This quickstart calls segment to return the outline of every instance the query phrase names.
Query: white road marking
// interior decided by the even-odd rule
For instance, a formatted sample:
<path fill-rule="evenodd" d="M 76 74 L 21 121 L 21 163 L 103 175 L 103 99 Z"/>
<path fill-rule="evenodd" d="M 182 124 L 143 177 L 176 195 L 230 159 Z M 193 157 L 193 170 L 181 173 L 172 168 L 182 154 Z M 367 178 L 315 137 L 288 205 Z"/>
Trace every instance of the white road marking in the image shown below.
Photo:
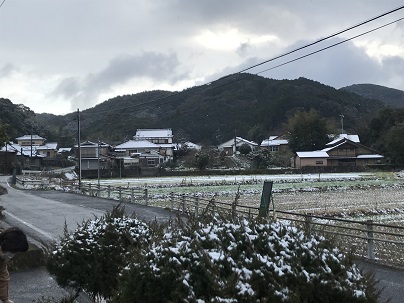
<path fill-rule="evenodd" d="M 50 239 L 50 240 L 54 240 L 55 238 L 55 237 L 45 231 L 42 230 L 29 223 L 24 221 L 12 214 L 6 211 L 5 210 L 6 215 L 7 215 L 18 221 L 32 229 L 44 236 Z"/>

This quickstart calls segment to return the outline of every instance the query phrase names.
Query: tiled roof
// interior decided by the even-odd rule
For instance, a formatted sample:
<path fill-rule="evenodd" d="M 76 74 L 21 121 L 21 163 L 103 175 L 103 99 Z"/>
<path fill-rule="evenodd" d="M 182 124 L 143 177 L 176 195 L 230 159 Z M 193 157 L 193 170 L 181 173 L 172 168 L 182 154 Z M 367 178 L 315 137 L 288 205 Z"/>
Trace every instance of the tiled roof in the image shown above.
<path fill-rule="evenodd" d="M 169 138 L 173 137 L 171 129 L 137 129 L 136 133 L 134 137 L 135 138 L 140 138 L 138 139 L 145 138 Z"/>
<path fill-rule="evenodd" d="M 333 145 L 337 143 L 342 140 L 347 139 L 351 141 L 356 143 L 360 143 L 360 140 L 358 135 L 340 134 L 330 142 L 325 145 L 329 146 L 327 145 Z"/>
<path fill-rule="evenodd" d="M 43 138 L 37 135 L 26 135 L 16 138 L 16 140 L 32 140 L 30 139 L 35 140 L 45 140 L 45 138 Z"/>
<path fill-rule="evenodd" d="M 327 152 L 320 150 L 316 151 L 310 151 L 296 152 L 299 158 L 328 158 L 329 156 L 327 153 Z"/>
<path fill-rule="evenodd" d="M 158 149 L 159 147 L 159 145 L 153 143 L 145 140 L 130 140 L 128 141 L 123 143 L 116 146 L 115 145 L 115 149 L 123 149 L 142 148 L 153 148 Z"/>

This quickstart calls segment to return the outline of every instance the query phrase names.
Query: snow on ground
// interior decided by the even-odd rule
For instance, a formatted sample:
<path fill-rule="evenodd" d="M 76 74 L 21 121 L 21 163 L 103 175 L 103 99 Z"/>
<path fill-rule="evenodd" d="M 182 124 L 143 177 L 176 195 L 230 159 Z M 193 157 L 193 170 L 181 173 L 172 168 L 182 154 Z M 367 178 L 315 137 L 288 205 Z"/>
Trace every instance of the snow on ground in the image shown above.
<path fill-rule="evenodd" d="M 270 175 L 222 175 L 202 176 L 160 177 L 125 178 L 123 179 L 104 179 L 100 180 L 101 184 L 106 185 L 116 185 L 120 184 L 134 186 L 142 186 L 146 184 L 169 184 L 192 183 L 199 183 L 232 182 L 261 181 L 282 181 L 289 180 L 293 181 L 310 180 L 349 179 L 356 179 L 370 177 L 374 176 L 374 173 L 338 173 L 316 174 L 292 174 Z M 84 182 L 94 182 L 94 180 L 84 180 Z"/>
<path fill-rule="evenodd" d="M 215 197 L 218 201 L 232 203 L 238 191 L 241 195 L 238 204 L 258 207 L 261 199 L 262 186 L 264 181 L 274 181 L 273 196 L 276 210 L 296 211 L 304 213 L 353 215 L 355 217 L 377 216 L 390 222 L 402 222 L 404 218 L 404 183 L 400 174 L 354 173 L 331 173 L 329 174 L 293 174 L 271 175 L 225 175 L 203 176 L 159 177 L 111 179 L 100 179 L 101 186 L 142 187 L 148 187 L 149 205 L 161 206 L 166 207 L 169 200 L 170 193 L 194 195 L 208 198 Z M 43 188 L 62 190 L 69 190 L 60 187 L 60 180 L 51 180 L 50 185 L 40 182 L 36 185 L 27 184 L 22 187 L 28 189 Z M 98 180 L 85 180 L 81 182 L 97 184 Z M 65 176 L 69 181 L 75 178 L 74 174 L 69 174 Z"/>

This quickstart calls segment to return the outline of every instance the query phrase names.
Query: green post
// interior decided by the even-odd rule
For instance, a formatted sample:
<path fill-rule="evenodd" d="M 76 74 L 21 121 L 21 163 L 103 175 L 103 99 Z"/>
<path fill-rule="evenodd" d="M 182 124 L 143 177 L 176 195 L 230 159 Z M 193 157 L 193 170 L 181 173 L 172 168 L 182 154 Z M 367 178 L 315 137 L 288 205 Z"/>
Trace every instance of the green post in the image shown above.
<path fill-rule="evenodd" d="M 273 181 L 264 181 L 263 189 L 262 193 L 260 206 L 259 211 L 259 216 L 262 217 L 267 217 L 268 215 L 269 210 L 269 206 L 271 202 L 272 196 L 272 191 Z"/>

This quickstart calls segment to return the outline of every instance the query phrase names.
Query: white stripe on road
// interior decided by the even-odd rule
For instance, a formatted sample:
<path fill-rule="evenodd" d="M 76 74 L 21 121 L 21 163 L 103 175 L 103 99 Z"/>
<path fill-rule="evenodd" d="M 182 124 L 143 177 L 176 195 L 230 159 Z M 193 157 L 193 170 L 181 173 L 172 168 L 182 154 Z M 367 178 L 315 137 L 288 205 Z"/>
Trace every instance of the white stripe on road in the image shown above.
<path fill-rule="evenodd" d="M 26 222 L 12 214 L 6 211 L 5 210 L 5 214 L 6 214 L 16 220 L 22 223 L 32 229 L 44 236 L 50 239 L 50 240 L 54 240 L 55 238 L 55 237 L 48 233 L 38 228 L 27 222 Z"/>

